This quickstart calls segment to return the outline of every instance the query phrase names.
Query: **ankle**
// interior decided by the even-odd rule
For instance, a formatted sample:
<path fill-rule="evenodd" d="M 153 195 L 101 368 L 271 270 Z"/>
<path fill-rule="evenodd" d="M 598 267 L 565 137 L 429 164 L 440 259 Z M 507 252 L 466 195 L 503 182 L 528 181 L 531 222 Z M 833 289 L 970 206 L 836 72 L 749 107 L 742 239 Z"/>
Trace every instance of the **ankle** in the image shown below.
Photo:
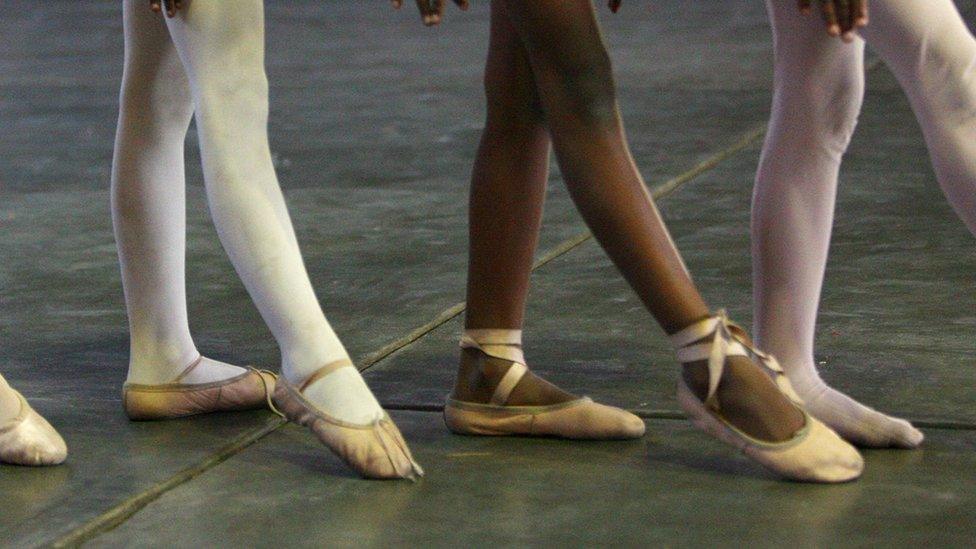
<path fill-rule="evenodd" d="M 507 371 L 511 366 L 513 362 L 491 357 L 476 349 L 465 348 L 461 350 L 457 376 L 452 397 L 459 400 L 474 402 L 488 402 L 497 386 Z"/>
<path fill-rule="evenodd" d="M 201 356 L 197 348 L 193 347 L 188 349 L 157 349 L 152 354 L 143 349 L 137 350 L 132 348 L 128 369 L 127 382 L 147 385 L 168 383 L 178 376 L 191 364 Z"/>
<path fill-rule="evenodd" d="M 323 351 L 307 352 L 298 352 L 282 353 L 281 364 L 281 375 L 292 384 L 300 384 L 316 373 L 325 366 L 342 361 L 348 361 L 352 364 L 351 360 L 344 348 L 327 352 Z"/>

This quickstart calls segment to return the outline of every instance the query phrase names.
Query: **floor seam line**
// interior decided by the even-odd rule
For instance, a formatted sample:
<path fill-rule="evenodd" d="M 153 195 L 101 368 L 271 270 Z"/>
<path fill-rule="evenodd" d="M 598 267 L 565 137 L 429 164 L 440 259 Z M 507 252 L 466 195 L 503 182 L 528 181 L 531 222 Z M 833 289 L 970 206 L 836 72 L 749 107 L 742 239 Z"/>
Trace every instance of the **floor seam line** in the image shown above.
<path fill-rule="evenodd" d="M 245 449 L 276 430 L 287 422 L 276 418 L 259 428 L 245 433 L 210 456 L 116 505 L 77 528 L 71 530 L 47 546 L 54 547 L 78 547 L 123 524 L 144 508 L 170 491 L 202 474 Z M 739 135 L 733 142 L 690 168 L 654 187 L 650 194 L 656 201 L 669 196 L 691 181 L 712 170 L 723 162 L 739 153 L 765 135 L 767 122 L 763 122 Z M 433 319 L 377 350 L 363 356 L 359 363 L 359 370 L 364 371 L 401 350 L 409 346 L 459 315 L 465 310 L 466 302 L 460 302 L 438 313 Z M 532 272 L 578 247 L 592 238 L 592 234 L 587 230 L 557 244 L 533 262 Z"/>

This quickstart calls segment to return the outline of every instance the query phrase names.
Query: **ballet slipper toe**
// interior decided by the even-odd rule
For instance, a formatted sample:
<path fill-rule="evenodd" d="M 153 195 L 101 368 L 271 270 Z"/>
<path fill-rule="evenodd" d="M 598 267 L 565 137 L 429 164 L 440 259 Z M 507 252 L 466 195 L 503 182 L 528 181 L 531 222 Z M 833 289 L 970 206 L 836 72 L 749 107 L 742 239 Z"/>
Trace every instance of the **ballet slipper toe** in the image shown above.
<path fill-rule="evenodd" d="M 370 479 L 407 479 L 413 481 L 424 475 L 424 471 L 414 459 L 400 431 L 386 413 L 380 419 L 368 424 L 355 424 L 338 419 L 317 408 L 303 396 L 302 390 L 282 379 L 275 388 L 274 399 L 276 406 L 288 420 L 310 429 L 319 441 L 327 447 L 350 467 L 363 477 Z"/>
<path fill-rule="evenodd" d="M 468 435 L 495 436 L 546 436 L 585 440 L 639 439 L 645 433 L 645 423 L 638 417 L 621 409 L 596 403 L 586 396 L 572 401 L 546 406 L 512 406 L 475 403 L 449 399 L 444 409 L 444 419 L 447 426 L 454 433 Z"/>
<path fill-rule="evenodd" d="M 824 424 L 804 411 L 804 426 L 788 440 L 781 442 L 769 442 L 756 439 L 741 431 L 716 413 L 708 409 L 683 382 L 679 382 L 678 402 L 697 428 L 739 450 L 747 456 L 774 473 L 787 479 L 803 482 L 826 483 L 837 483 L 850 481 L 859 477 L 863 471 L 864 460 L 857 450 Z"/>
<path fill-rule="evenodd" d="M 131 420 L 139 421 L 173 419 L 208 413 L 240 411 L 271 407 L 271 399 L 276 383 L 277 376 L 270 372 L 249 368 L 248 371 L 228 379 L 209 383 L 193 384 L 174 383 L 155 385 L 126 384 L 123 389 L 123 405 L 126 413 Z"/>
<path fill-rule="evenodd" d="M 19 465 L 36 466 L 63 464 L 67 456 L 67 446 L 60 434 L 39 414 L 31 407 L 20 393 L 16 393 L 21 402 L 21 410 L 17 418 L 4 426 L 0 426 L 0 462 Z"/>

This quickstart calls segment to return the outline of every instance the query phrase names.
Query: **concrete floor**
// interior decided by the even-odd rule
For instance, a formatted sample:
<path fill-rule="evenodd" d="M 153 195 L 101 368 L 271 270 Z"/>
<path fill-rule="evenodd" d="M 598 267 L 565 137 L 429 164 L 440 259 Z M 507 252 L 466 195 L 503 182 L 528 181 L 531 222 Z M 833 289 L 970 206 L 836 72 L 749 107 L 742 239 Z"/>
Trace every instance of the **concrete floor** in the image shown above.
<path fill-rule="evenodd" d="M 0 259 L 0 370 L 65 436 L 72 452 L 67 465 L 44 470 L 0 466 L 0 545 L 16 547 L 87 543 L 95 546 L 514 545 L 593 544 L 857 546 L 927 544 L 973 546 L 976 536 L 976 392 L 973 387 L 976 247 L 937 189 L 915 121 L 894 80 L 883 67 L 871 70 L 865 112 L 845 167 L 821 321 L 818 359 L 828 380 L 860 399 L 918 422 L 929 436 L 921 451 L 867 451 L 864 479 L 838 488 L 782 483 L 680 420 L 673 394 L 675 366 L 668 344 L 582 227 L 555 172 L 527 325 L 527 350 L 532 367 L 567 388 L 636 410 L 648 421 L 648 434 L 641 442 L 581 444 L 550 440 L 496 440 L 452 436 L 442 427 L 438 411 L 453 374 L 465 261 L 465 189 L 483 113 L 479 79 L 487 32 L 484 2 L 435 31 L 422 29 L 412 13 L 391 14 L 385 2 L 300 1 L 268 3 L 268 66 L 272 87 L 271 143 L 312 277 L 330 318 L 429 473 L 419 484 L 360 481 L 301 430 L 260 411 L 162 423 L 129 423 L 121 413 L 119 393 L 127 359 L 126 324 L 108 209 L 108 184 L 122 45 L 117 1 L 8 1 L 0 18 Z M 748 202 L 769 100 L 770 45 L 761 1 L 688 2 L 630 3 L 619 16 L 602 15 L 618 73 L 622 104 L 634 152 L 651 188 L 715 160 L 659 202 L 689 266 L 710 302 L 749 322 Z M 220 248 L 206 212 L 194 135 L 188 139 L 190 310 L 199 348 L 216 358 L 276 367 L 277 349 Z M 959 3 L 975 23 L 974 2 Z"/>

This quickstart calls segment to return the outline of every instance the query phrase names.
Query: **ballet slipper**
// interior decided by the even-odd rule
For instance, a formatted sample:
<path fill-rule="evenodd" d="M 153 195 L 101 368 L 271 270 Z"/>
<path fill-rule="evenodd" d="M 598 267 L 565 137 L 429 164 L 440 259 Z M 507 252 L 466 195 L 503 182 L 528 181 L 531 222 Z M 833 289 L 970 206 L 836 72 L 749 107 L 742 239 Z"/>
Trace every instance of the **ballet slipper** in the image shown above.
<path fill-rule="evenodd" d="M 461 348 L 478 350 L 488 356 L 510 361 L 512 364 L 499 383 L 488 403 L 468 402 L 449 397 L 446 403 L 443 414 L 446 425 L 454 433 L 468 435 L 497 436 L 547 436 L 571 439 L 603 440 L 640 438 L 645 433 L 645 424 L 640 418 L 622 409 L 600 404 L 587 397 L 549 405 L 520 406 L 507 404 L 512 392 L 528 371 L 520 348 L 510 343 L 480 343 L 466 333 L 461 342 Z"/>
<path fill-rule="evenodd" d="M 34 410 L 19 392 L 14 391 L 20 402 L 20 411 L 17 417 L 5 425 L 0 425 L 0 462 L 11 464 L 35 466 L 63 464 L 67 456 L 67 447 L 62 437 L 43 417 Z"/>
<path fill-rule="evenodd" d="M 126 383 L 123 387 L 123 407 L 129 418 L 136 421 L 173 419 L 208 413 L 250 410 L 266 407 L 276 411 L 271 399 L 278 376 L 271 372 L 248 367 L 246 372 L 227 379 L 208 383 L 186 384 L 179 382 L 203 361 L 202 355 L 171 382 L 165 384 L 151 385 Z"/>
<path fill-rule="evenodd" d="M 741 451 L 750 458 L 785 478 L 799 481 L 825 483 L 845 482 L 858 478 L 863 470 L 863 460 L 858 451 L 821 422 L 814 418 L 803 409 L 798 399 L 784 393 L 804 415 L 804 426 L 788 440 L 780 442 L 761 441 L 743 432 L 722 416 L 717 391 L 727 357 L 734 356 L 755 357 L 760 352 L 741 342 L 743 336 L 737 337 L 723 310 L 718 315 L 698 322 L 671 336 L 671 341 L 678 350 L 679 361 L 685 363 L 708 360 L 709 384 L 707 396 L 704 402 L 698 399 L 681 377 L 678 386 L 678 402 L 698 428 Z"/>
<path fill-rule="evenodd" d="M 308 428 L 313 432 L 317 439 L 363 477 L 373 479 L 404 479 L 415 480 L 425 472 L 414 459 L 404 439 L 389 415 L 384 412 L 382 417 L 368 424 L 355 424 L 335 418 L 317 407 L 303 395 L 306 389 L 341 368 L 354 366 L 347 358 L 329 364 L 314 373 L 299 385 L 293 385 L 283 378 L 278 381 L 274 394 L 274 400 L 278 408 L 288 420 Z"/>

